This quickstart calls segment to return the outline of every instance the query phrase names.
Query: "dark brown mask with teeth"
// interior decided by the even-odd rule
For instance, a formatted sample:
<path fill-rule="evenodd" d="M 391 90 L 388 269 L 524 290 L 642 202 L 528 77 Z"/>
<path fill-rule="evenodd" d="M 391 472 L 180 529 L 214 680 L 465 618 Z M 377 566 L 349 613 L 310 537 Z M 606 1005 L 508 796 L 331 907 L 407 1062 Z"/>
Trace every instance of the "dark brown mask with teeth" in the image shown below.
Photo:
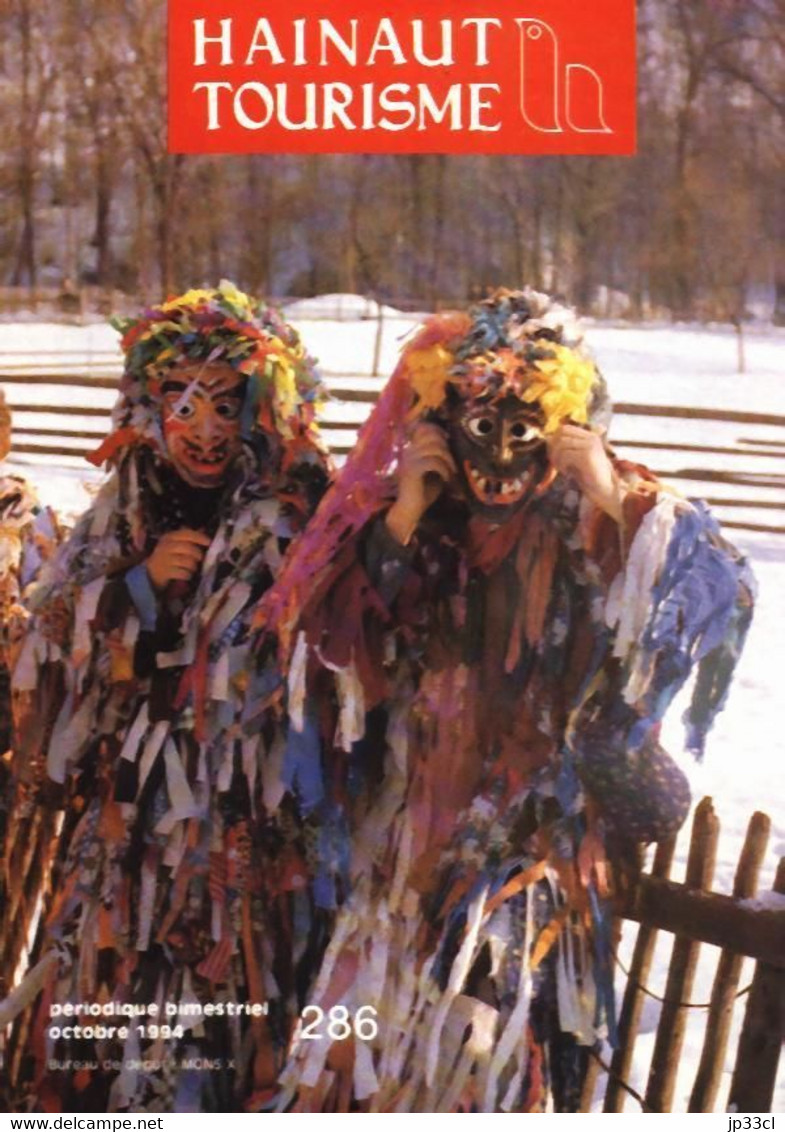
<path fill-rule="evenodd" d="M 544 416 L 537 403 L 528 404 L 511 394 L 498 399 L 461 401 L 452 405 L 447 427 L 452 451 L 458 465 L 460 478 L 471 508 L 474 512 L 491 521 L 503 522 L 526 506 L 548 473 L 549 465 L 543 432 Z"/>

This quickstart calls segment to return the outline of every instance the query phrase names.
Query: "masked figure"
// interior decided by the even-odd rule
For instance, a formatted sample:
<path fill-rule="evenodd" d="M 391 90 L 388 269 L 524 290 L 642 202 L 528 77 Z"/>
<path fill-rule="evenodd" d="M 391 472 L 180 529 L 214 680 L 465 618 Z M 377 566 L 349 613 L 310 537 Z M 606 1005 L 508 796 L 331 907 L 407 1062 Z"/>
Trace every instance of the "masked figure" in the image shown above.
<path fill-rule="evenodd" d="M 281 1082 L 280 1108 L 436 1112 L 572 1110 L 576 1107 L 589 1046 L 613 1032 L 607 861 L 634 844 L 673 835 L 687 815 L 688 781 L 657 741 L 658 721 L 695 663 L 700 671 L 689 717 L 689 745 L 697 751 L 725 690 L 750 617 L 751 578 L 707 511 L 661 486 L 645 469 L 616 460 L 603 438 L 610 412 L 603 380 L 582 349 L 571 312 L 529 291 L 499 294 L 468 313 L 433 317 L 407 348 L 338 481 L 263 603 L 257 623 L 278 633 L 288 664 L 290 735 L 280 766 L 281 792 L 300 809 L 302 875 L 308 875 L 313 920 L 308 932 L 302 883 L 289 894 L 302 926 L 292 996 L 302 1017 Z"/>
<path fill-rule="evenodd" d="M 61 537 L 61 532 L 56 516 L 47 508 L 41 506 L 34 490 L 26 479 L 7 470 L 5 461 L 11 449 L 11 416 L 4 395 L 0 389 L 0 844 L 3 839 L 9 796 L 7 786 L 12 736 L 10 673 L 29 614 L 26 606 L 28 593 L 45 562 L 54 554 Z"/>
<path fill-rule="evenodd" d="M 233 1110 L 263 1078 L 266 1025 L 258 876 L 253 869 L 257 768 L 240 738 L 227 730 L 249 681 L 273 698 L 276 678 L 249 660 L 247 615 L 276 575 L 285 549 L 306 521 L 326 484 L 326 461 L 314 421 L 321 383 L 295 332 L 276 315 L 224 282 L 216 291 L 192 291 L 119 324 L 126 361 L 112 433 L 96 456 L 111 465 L 112 473 L 41 582 L 31 627 L 15 670 L 14 689 L 23 710 L 17 759 L 17 802 L 10 829 L 6 966 L 13 972 L 22 946 L 29 943 L 38 899 L 45 901 L 45 938 L 34 947 L 40 962 L 23 986 L 23 998 L 44 990 L 12 1048 L 10 1070 L 17 1081 L 31 1083 L 43 1110 Z M 53 1014 L 79 1003 L 146 1004 L 132 1019 L 110 1009 L 97 1019 L 105 1029 L 86 1041 L 52 1039 Z M 228 1003 L 259 1003 L 254 1015 L 229 1009 Z M 35 884 L 22 876 L 33 845 Z M 87 1071 L 74 1073 L 73 1060 L 89 1063 Z"/>

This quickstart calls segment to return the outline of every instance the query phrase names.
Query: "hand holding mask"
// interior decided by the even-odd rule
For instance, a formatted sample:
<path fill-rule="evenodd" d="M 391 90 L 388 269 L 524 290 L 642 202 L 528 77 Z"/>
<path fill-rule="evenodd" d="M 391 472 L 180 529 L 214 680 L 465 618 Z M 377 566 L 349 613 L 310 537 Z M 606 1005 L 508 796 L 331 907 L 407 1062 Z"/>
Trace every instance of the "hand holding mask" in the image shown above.
<path fill-rule="evenodd" d="M 387 526 L 395 538 L 404 545 L 408 544 L 422 516 L 456 474 L 456 464 L 449 447 L 448 437 L 442 428 L 434 424 L 422 423 L 415 427 L 401 457 L 398 475 L 398 496 L 387 516 Z"/>
<path fill-rule="evenodd" d="M 565 422 L 547 441 L 548 455 L 552 465 L 562 474 L 576 481 L 581 490 L 593 503 L 620 523 L 622 517 L 621 498 L 619 482 L 601 436 L 583 426 Z"/>

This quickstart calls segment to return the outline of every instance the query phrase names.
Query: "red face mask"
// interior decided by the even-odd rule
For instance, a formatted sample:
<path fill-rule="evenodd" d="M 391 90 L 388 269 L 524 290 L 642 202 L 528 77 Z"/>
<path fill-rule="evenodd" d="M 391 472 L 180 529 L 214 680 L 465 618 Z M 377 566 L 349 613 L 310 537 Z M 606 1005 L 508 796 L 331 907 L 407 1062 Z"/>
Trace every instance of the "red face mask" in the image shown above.
<path fill-rule="evenodd" d="M 224 481 L 228 470 L 241 448 L 241 418 L 246 379 L 229 365 L 220 362 L 205 366 L 198 364 L 175 366 L 162 381 L 163 407 L 163 432 L 171 463 L 181 478 L 191 486 L 202 488 L 219 487 Z"/>

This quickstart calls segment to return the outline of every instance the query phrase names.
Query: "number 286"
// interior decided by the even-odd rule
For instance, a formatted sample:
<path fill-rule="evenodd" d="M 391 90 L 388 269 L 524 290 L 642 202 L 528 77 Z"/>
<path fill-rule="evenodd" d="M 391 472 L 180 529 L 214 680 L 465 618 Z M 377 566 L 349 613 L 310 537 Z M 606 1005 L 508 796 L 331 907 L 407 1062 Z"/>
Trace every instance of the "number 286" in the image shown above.
<path fill-rule="evenodd" d="M 326 1037 L 332 1041 L 341 1041 L 351 1037 L 364 1041 L 372 1041 L 378 1034 L 377 1010 L 369 1005 L 360 1006 L 353 1016 L 345 1005 L 337 1004 L 326 1012 L 317 1005 L 304 1006 L 298 1025 L 297 1037 L 301 1040 L 321 1040 Z"/>

